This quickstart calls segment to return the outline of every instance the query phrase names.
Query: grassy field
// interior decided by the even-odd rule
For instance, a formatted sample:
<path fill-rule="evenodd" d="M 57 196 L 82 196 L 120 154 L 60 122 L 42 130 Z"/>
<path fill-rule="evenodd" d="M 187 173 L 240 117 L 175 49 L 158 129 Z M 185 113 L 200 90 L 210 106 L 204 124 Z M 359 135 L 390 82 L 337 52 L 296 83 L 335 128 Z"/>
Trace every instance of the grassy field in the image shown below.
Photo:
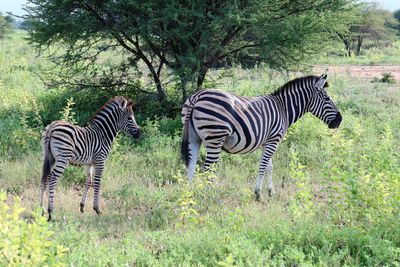
<path fill-rule="evenodd" d="M 144 137 L 135 142 L 122 134 L 117 140 L 102 179 L 101 207 L 103 214 L 99 217 L 92 211 L 90 193 L 85 213 L 79 213 L 79 204 L 84 182 L 84 170 L 76 167 L 69 167 L 57 186 L 55 221 L 48 224 L 32 213 L 39 206 L 39 184 L 41 173 L 40 133 L 50 120 L 68 117 L 83 123 L 101 104 L 98 97 L 88 103 L 84 101 L 88 97 L 83 93 L 69 93 L 65 88 L 47 89 L 35 74 L 50 63 L 34 52 L 19 34 L 0 42 L 0 189 L 7 194 L 1 197 L 0 212 L 9 213 L 4 207 L 10 206 L 17 216 L 0 219 L 0 229 L 15 229 L 13 236 L 10 230 L 0 231 L 0 265 L 5 264 L 12 255 L 18 255 L 18 247 L 33 247 L 36 252 L 47 256 L 39 264 L 78 266 L 361 266 L 400 266 L 400 85 L 368 82 L 354 77 L 329 75 L 329 92 L 345 118 L 339 130 L 332 130 L 314 117 L 307 115 L 292 127 L 274 157 L 274 179 L 276 194 L 269 198 L 264 189 L 262 202 L 254 201 L 253 190 L 257 173 L 260 152 L 242 156 L 223 154 L 220 164 L 216 167 L 215 174 L 198 174 L 193 185 L 186 183 L 184 166 L 179 157 L 180 135 L 180 119 L 163 118 L 149 120 L 138 114 Z M 246 96 L 261 95 L 272 91 L 291 77 L 277 76 L 273 80 L 266 69 L 245 70 L 231 69 L 214 75 L 223 75 L 224 79 L 214 84 L 218 89 L 231 91 Z M 12 221 L 36 222 L 23 238 L 17 232 L 27 226 L 22 222 L 12 228 Z M 34 238 L 48 240 L 47 245 L 35 244 Z M 72 97 L 75 104 L 67 108 L 67 100 Z M 288 180 L 282 188 L 282 179 Z M 23 206 L 24 211 L 14 211 Z M 12 197 L 20 197 L 20 202 Z"/>

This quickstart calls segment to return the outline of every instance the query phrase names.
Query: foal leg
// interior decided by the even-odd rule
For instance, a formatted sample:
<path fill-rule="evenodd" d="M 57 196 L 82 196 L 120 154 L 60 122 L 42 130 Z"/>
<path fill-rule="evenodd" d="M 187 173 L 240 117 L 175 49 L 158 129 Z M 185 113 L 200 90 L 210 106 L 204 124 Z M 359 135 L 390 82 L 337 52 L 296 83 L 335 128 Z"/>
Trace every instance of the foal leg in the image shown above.
<path fill-rule="evenodd" d="M 42 177 L 40 188 L 40 206 L 42 210 L 42 216 L 44 216 L 44 211 L 45 213 L 43 206 L 45 192 L 48 184 L 48 177 Z"/>
<path fill-rule="evenodd" d="M 93 208 L 99 216 L 102 213 L 99 208 L 99 194 L 101 182 L 101 177 L 105 166 L 105 162 L 103 161 L 101 162 L 99 162 L 94 165 L 94 174 L 93 185 L 94 191 Z"/>
<path fill-rule="evenodd" d="M 89 190 L 92 183 L 92 173 L 93 167 L 89 165 L 90 166 L 86 166 L 86 177 L 85 186 L 83 192 L 82 198 L 80 204 L 80 211 L 83 212 L 84 212 L 84 207 L 86 203 L 87 196 L 88 190 Z"/>
<path fill-rule="evenodd" d="M 51 215 L 54 210 L 55 187 L 58 181 L 58 179 L 63 173 L 69 162 L 70 158 L 71 157 L 64 157 L 60 156 L 60 159 L 57 159 L 55 165 L 54 169 L 53 169 L 48 178 L 49 187 L 48 214 L 49 214 L 48 221 L 51 221 L 52 217 Z"/>

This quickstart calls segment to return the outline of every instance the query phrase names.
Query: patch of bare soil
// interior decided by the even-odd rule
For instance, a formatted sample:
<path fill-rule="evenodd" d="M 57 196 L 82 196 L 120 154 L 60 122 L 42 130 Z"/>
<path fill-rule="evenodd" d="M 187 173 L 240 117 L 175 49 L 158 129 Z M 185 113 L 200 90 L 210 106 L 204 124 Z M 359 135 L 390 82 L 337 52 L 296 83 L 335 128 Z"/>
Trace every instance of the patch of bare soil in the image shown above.
<path fill-rule="evenodd" d="M 342 74 L 364 79 L 371 80 L 374 78 L 382 78 L 382 73 L 391 73 L 397 81 L 400 81 L 400 66 L 392 65 L 375 65 L 371 66 L 361 65 L 340 65 L 334 66 L 322 65 L 320 66 L 315 66 L 313 69 L 313 73 L 319 74 L 327 72 L 327 73 Z"/>

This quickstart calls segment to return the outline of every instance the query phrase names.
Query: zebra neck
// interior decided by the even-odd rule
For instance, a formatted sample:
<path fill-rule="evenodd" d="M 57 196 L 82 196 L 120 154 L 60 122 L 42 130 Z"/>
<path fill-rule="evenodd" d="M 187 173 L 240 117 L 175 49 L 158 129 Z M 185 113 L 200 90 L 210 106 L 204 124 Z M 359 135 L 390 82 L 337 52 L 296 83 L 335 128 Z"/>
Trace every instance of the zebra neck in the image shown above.
<path fill-rule="evenodd" d="M 308 91 L 300 88 L 296 89 L 296 90 L 292 88 L 288 88 L 288 90 L 282 92 L 277 96 L 283 108 L 283 114 L 286 119 L 288 128 L 304 115 L 307 112 L 310 99 L 310 95 Z"/>
<path fill-rule="evenodd" d="M 89 127 L 94 130 L 97 134 L 101 134 L 101 135 L 106 143 L 110 144 L 113 142 L 119 131 L 117 124 L 112 118 L 106 118 L 106 117 L 99 114 L 91 120 L 90 125 Z"/>

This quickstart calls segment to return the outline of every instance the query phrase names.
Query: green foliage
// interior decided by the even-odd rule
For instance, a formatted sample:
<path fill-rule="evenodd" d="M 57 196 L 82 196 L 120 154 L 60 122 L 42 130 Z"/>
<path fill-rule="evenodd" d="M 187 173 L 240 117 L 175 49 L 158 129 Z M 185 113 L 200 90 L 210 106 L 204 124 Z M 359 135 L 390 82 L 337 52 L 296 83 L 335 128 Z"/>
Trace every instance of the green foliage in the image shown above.
<path fill-rule="evenodd" d="M 0 40 L 2 39 L 12 32 L 13 28 L 14 19 L 10 16 L 3 16 L 3 15 L 0 11 Z"/>
<path fill-rule="evenodd" d="M 76 112 L 74 112 L 72 108 L 75 104 L 72 97 L 68 99 L 67 100 L 67 104 L 65 108 L 61 111 L 60 112 L 61 116 L 61 120 L 63 120 L 70 123 L 75 124 L 76 124 L 75 116 Z"/>
<path fill-rule="evenodd" d="M 343 16 L 353 5 L 352 1 L 344 0 L 333 1 L 327 0 L 292 2 L 251 0 L 239 2 L 226 0 L 209 2 L 199 1 L 162 1 L 156 0 L 143 2 L 137 0 L 90 2 L 47 0 L 29 0 L 25 20 L 31 25 L 30 39 L 38 45 L 52 50 L 54 46 L 61 46 L 66 50 L 51 54 L 58 67 L 53 70 L 53 74 L 58 73 L 56 81 L 88 89 L 124 88 L 128 92 L 146 92 L 148 97 L 162 104 L 155 108 L 164 111 L 163 115 L 169 115 L 169 104 L 186 98 L 194 89 L 201 87 L 209 70 L 216 67 L 240 64 L 245 67 L 252 67 L 263 63 L 275 69 L 287 69 L 306 62 L 310 59 L 310 55 L 320 52 L 331 39 L 335 32 L 342 32 L 349 16 Z M 176 92 L 171 92 L 165 85 L 172 75 L 177 84 L 176 88 L 179 98 L 175 99 Z M 153 84 L 150 88 L 145 85 L 147 76 L 151 78 Z M 165 101 L 168 96 L 170 102 Z"/>
<path fill-rule="evenodd" d="M 41 106 L 37 99 L 31 95 L 27 94 L 21 94 L 19 97 L 21 98 L 20 107 L 9 107 L 9 102 L 15 95 L 6 91 L 2 93 L 2 97 L 4 100 L 2 108 L 0 112 L 0 118 L 2 118 L 0 124 L 3 130 L 0 133 L 1 138 L 0 141 L 0 155 L 12 158 L 19 158 L 36 146 L 40 140 L 40 131 L 43 126 L 41 117 L 39 113 Z M 0 89 L 5 87 L 0 83 Z"/>
<path fill-rule="evenodd" d="M 26 209 L 21 206 L 21 202 L 19 198 L 13 198 L 13 205 L 8 205 L 6 201 L 6 194 L 0 191 L 0 265 L 5 266 L 42 266 L 46 265 L 57 266 L 65 266 L 65 255 L 68 250 L 64 246 L 58 245 L 52 240 L 54 233 L 50 228 L 45 219 L 38 211 L 32 213 L 32 220 L 29 222 L 22 218 L 22 212 Z"/>
<path fill-rule="evenodd" d="M 290 209 L 293 214 L 294 219 L 297 220 L 304 218 L 311 217 L 315 215 L 315 206 L 313 202 L 313 197 L 310 178 L 305 174 L 304 169 L 307 167 L 299 163 L 298 152 L 291 148 L 290 153 L 290 166 L 289 173 L 290 177 L 294 182 L 296 186 L 296 194 L 291 204 Z"/>
<path fill-rule="evenodd" d="M 178 218 L 176 226 L 178 228 L 187 229 L 187 228 L 191 229 L 204 223 L 204 217 L 202 217 L 200 213 L 200 209 L 207 209 L 207 203 L 211 200 L 212 202 L 213 190 L 213 185 L 212 180 L 216 178 L 212 172 L 208 172 L 204 173 L 197 173 L 196 182 L 192 185 L 188 183 L 187 178 L 179 174 L 177 176 L 177 180 L 181 190 L 179 199 L 177 200 L 177 204 L 179 208 Z"/>

